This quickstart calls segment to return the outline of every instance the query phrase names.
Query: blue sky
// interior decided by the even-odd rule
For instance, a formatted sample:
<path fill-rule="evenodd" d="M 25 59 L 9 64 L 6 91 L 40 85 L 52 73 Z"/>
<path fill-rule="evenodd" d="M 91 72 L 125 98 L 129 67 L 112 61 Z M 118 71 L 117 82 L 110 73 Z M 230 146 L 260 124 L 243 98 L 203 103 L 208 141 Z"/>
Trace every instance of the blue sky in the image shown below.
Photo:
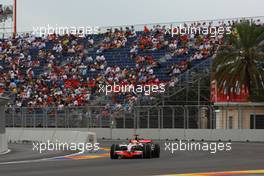
<path fill-rule="evenodd" d="M 31 31 L 34 26 L 58 25 L 75 26 L 107 26 L 129 24 L 137 24 L 150 23 L 165 22 L 182 21 L 189 20 L 210 19 L 225 18 L 247 16 L 264 16 L 264 10 L 263 12 L 264 0 L 17 0 L 18 6 L 18 31 Z M 13 0 L 0 0 L 5 3 Z"/>

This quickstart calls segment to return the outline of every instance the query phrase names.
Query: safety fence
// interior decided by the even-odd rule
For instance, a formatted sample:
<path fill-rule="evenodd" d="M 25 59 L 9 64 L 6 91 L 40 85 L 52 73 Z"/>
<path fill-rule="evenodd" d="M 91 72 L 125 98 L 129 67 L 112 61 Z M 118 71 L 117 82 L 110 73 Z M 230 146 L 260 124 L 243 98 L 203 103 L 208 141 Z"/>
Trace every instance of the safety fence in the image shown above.
<path fill-rule="evenodd" d="M 227 105 L 223 106 L 201 105 L 175 105 L 171 106 L 134 106 L 131 111 L 126 111 L 122 109 L 109 110 L 106 106 L 71 107 L 59 108 L 50 107 L 46 108 L 31 108 L 27 107 L 19 108 L 7 108 L 5 112 L 6 122 L 6 127 L 17 127 L 62 128 L 133 128 L 137 129 L 144 128 L 160 128 L 199 129 L 264 129 L 264 105 Z"/>

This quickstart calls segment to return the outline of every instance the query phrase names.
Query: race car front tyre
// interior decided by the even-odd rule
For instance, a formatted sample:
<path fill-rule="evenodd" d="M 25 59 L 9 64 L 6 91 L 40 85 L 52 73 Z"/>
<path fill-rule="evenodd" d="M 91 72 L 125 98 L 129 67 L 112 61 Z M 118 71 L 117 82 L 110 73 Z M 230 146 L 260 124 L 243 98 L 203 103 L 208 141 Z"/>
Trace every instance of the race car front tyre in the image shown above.
<path fill-rule="evenodd" d="M 143 158 L 151 158 L 152 156 L 151 145 L 149 144 L 145 144 L 143 147 Z"/>
<path fill-rule="evenodd" d="M 115 152 L 118 147 L 118 145 L 116 144 L 112 144 L 110 151 L 110 158 L 113 159 L 118 159 L 118 156 Z"/>

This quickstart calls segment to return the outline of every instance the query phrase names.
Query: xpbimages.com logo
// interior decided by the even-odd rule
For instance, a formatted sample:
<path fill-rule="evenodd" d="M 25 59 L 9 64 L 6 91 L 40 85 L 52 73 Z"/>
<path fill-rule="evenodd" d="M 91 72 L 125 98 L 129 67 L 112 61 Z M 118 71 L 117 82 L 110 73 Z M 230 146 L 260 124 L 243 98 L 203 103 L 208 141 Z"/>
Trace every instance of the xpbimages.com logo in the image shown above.
<path fill-rule="evenodd" d="M 214 154 L 220 151 L 224 151 L 227 152 L 232 150 L 232 143 L 228 142 L 227 143 L 221 142 L 200 142 L 182 141 L 181 140 L 178 142 L 167 142 L 166 141 L 164 150 L 173 154 L 178 151 L 200 151 L 209 152 L 210 154 Z"/>
<path fill-rule="evenodd" d="M 66 34 L 79 35 L 77 36 L 83 37 L 86 35 L 93 34 L 97 34 L 101 31 L 100 30 L 99 26 L 64 26 L 60 26 L 56 24 L 55 26 L 48 24 L 47 25 L 39 26 L 33 26 L 33 34 L 37 35 L 38 36 L 42 36 L 51 35 L 55 33 L 56 34 L 62 35 L 62 36 Z"/>
<path fill-rule="evenodd" d="M 56 140 L 55 142 L 49 141 L 49 140 L 46 142 L 32 142 L 33 146 L 32 150 L 37 152 L 42 153 L 46 151 L 79 151 L 83 153 L 86 151 L 97 151 L 100 149 L 99 144 L 100 143 L 70 143 L 60 142 Z"/>
<path fill-rule="evenodd" d="M 114 83 L 113 85 L 107 84 L 108 85 L 99 84 L 99 93 L 104 93 L 107 95 L 114 92 L 115 93 L 130 93 L 139 94 L 143 93 L 145 95 L 151 95 L 151 93 L 161 93 L 165 92 L 165 84 L 162 83 L 158 84 L 153 84 L 139 85 L 127 84 L 123 85 L 119 85 Z"/>
<path fill-rule="evenodd" d="M 173 26 L 169 28 L 169 34 L 170 32 L 172 37 L 174 37 L 176 35 L 184 35 L 186 34 L 191 35 L 189 34 L 198 35 L 211 35 L 209 36 L 213 38 L 215 37 L 226 34 L 226 35 L 230 35 L 232 33 L 231 28 L 231 26 L 197 26 L 193 26 L 185 24 L 181 24 L 178 26 Z"/>

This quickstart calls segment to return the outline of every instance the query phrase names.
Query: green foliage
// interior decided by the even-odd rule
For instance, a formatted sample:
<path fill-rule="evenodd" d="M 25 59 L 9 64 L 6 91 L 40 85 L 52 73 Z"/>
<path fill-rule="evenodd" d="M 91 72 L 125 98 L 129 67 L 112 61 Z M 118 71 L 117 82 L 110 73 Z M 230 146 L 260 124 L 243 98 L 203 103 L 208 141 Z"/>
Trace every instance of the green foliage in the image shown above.
<path fill-rule="evenodd" d="M 229 93 L 233 91 L 234 89 L 239 88 L 241 89 L 243 86 L 247 86 L 249 90 L 250 96 L 250 100 L 255 101 L 259 101 L 258 95 L 261 95 L 260 91 L 264 88 L 264 71 L 263 67 L 264 59 L 264 27 L 257 26 L 248 22 L 243 22 L 235 25 L 234 30 L 235 34 L 225 36 L 225 40 L 223 45 L 219 47 L 217 54 L 213 62 L 213 77 L 217 80 L 218 87 L 221 91 L 225 89 Z"/>
<path fill-rule="evenodd" d="M 264 102 L 264 89 L 253 89 L 251 94 L 249 98 L 251 98 L 249 99 L 255 102 Z"/>

